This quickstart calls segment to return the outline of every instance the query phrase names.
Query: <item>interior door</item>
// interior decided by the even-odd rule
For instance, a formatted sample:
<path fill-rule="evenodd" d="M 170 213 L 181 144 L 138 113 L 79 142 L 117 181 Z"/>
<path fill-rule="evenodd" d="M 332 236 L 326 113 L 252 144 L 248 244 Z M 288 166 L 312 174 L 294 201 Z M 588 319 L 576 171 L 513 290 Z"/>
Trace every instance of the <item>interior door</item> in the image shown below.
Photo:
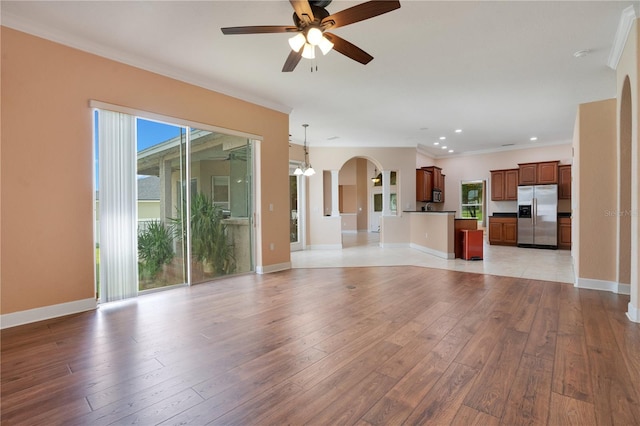
<path fill-rule="evenodd" d="M 376 192 L 378 191 L 372 193 L 371 205 L 369 225 L 369 232 L 380 232 L 380 219 L 382 214 L 383 204 L 382 192 Z"/>
<path fill-rule="evenodd" d="M 298 176 L 294 175 L 295 166 L 290 166 L 289 178 L 290 196 L 290 207 L 289 215 L 290 225 L 289 229 L 290 233 L 290 251 L 298 251 L 303 249 L 302 218 L 303 220 L 301 209 L 303 204 L 302 201 L 302 186 L 303 180 L 302 176 Z"/>

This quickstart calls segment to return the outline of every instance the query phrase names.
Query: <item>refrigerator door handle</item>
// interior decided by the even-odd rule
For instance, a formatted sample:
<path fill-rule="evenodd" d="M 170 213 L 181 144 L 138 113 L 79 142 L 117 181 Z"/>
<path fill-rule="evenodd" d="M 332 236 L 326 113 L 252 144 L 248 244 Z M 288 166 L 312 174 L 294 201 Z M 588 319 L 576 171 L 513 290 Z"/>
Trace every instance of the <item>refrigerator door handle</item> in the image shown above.
<path fill-rule="evenodd" d="M 537 208 L 537 198 L 533 198 L 532 201 L 533 212 L 532 213 L 532 225 L 536 226 Z"/>

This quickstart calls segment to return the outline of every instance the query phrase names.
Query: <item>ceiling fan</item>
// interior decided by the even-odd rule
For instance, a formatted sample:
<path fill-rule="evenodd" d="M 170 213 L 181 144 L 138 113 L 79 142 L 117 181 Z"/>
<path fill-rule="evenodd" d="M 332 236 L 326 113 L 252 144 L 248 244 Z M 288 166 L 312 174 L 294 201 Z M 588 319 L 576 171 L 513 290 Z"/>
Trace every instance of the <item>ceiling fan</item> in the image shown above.
<path fill-rule="evenodd" d="M 332 48 L 344 55 L 363 64 L 369 63 L 373 57 L 353 44 L 327 30 L 336 28 L 371 18 L 400 8 L 400 1 L 369 1 L 330 15 L 325 8 L 332 0 L 289 0 L 294 10 L 293 18 L 294 26 L 246 26 L 221 28 L 224 35 L 272 33 L 298 33 L 288 40 L 292 49 L 284 64 L 282 72 L 292 72 L 303 57 L 311 59 L 315 58 L 315 46 L 319 47 L 323 54 L 328 53 Z"/>

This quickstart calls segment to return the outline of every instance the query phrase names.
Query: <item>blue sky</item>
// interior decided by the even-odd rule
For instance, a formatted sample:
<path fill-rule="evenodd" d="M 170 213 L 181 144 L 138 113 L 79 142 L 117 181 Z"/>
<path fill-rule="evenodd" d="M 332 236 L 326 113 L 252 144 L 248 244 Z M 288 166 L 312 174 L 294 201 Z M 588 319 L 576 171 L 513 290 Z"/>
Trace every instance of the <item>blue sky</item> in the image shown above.
<path fill-rule="evenodd" d="M 137 121 L 137 150 L 140 151 L 152 146 L 160 143 L 172 138 L 180 135 L 180 127 L 178 126 L 161 123 L 138 118 Z"/>
<path fill-rule="evenodd" d="M 145 149 L 180 135 L 181 127 L 173 125 L 137 118 L 137 151 L 141 151 Z M 98 181 L 98 171 L 99 167 L 98 160 L 98 148 L 96 144 L 95 151 L 95 183 L 97 189 Z M 96 143 L 98 143 L 98 122 L 99 116 L 98 111 L 95 111 L 94 130 Z"/>

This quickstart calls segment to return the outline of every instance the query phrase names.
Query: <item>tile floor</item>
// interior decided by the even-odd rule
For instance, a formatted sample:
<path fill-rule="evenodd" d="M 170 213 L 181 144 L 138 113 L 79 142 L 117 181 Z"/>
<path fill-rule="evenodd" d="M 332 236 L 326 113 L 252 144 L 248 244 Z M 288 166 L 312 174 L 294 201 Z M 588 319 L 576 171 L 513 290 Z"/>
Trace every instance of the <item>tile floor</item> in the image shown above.
<path fill-rule="evenodd" d="M 572 258 L 569 250 L 553 250 L 510 247 L 490 245 L 485 241 L 483 248 L 483 260 L 469 261 L 459 259 L 447 260 L 410 248 L 380 248 L 379 243 L 379 234 L 365 232 L 343 233 L 343 248 L 335 250 L 310 250 L 291 252 L 292 268 L 299 268 L 408 265 L 454 270 L 468 272 L 517 277 L 559 282 L 574 283 L 574 274 Z"/>

